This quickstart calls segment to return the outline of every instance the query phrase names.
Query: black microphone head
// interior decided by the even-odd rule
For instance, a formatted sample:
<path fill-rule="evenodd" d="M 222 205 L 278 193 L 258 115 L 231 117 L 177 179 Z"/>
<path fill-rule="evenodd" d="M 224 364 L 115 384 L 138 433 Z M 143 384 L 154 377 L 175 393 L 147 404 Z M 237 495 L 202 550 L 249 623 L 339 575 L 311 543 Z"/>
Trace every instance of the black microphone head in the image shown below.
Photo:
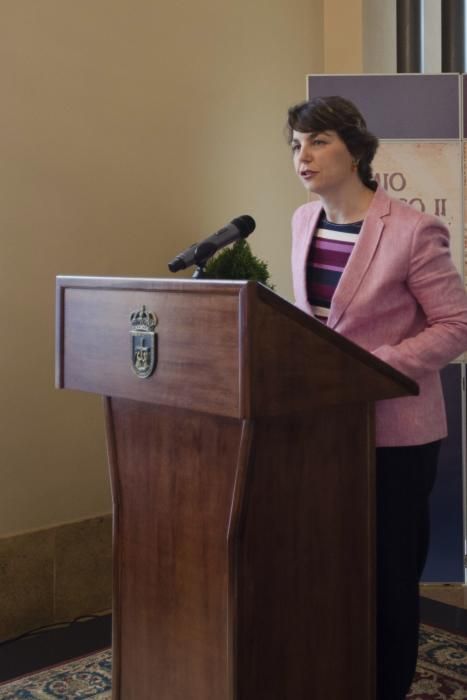
<path fill-rule="evenodd" d="M 184 262 L 180 257 L 176 257 L 174 260 L 168 263 L 168 267 L 170 271 L 174 273 L 182 269 L 186 269 L 186 265 Z"/>
<path fill-rule="evenodd" d="M 256 224 L 255 220 L 251 216 L 247 215 L 241 215 L 230 222 L 235 226 L 236 226 L 240 233 L 242 238 L 246 238 L 255 230 Z"/>

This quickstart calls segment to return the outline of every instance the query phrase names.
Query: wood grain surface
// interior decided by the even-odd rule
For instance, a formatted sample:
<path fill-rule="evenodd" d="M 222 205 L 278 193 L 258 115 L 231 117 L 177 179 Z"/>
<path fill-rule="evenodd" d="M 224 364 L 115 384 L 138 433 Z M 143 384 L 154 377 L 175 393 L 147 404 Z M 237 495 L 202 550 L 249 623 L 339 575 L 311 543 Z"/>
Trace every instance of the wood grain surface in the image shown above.
<path fill-rule="evenodd" d="M 374 700 L 374 400 L 417 393 L 417 384 L 297 309 L 261 285 L 250 283 L 89 278 L 59 278 L 57 282 L 56 386 L 104 394 L 114 514 L 114 563 L 113 700 Z M 158 365 L 152 377 L 142 380 L 131 371 L 130 314 L 144 305 L 158 315 Z"/>
<path fill-rule="evenodd" d="M 307 421 L 268 417 L 255 421 L 252 438 L 237 539 L 234 545 L 236 553 L 233 587 L 237 597 L 233 618 L 236 631 L 234 696 L 236 700 L 307 699 L 333 700 L 353 698 L 372 700 L 374 696 L 375 625 L 374 620 L 374 545 L 373 420 L 371 411 L 362 403 L 351 408 L 329 407 L 316 411 Z"/>
<path fill-rule="evenodd" d="M 228 602 L 229 576 L 228 528 L 242 427 L 240 421 L 165 408 L 126 400 L 111 399 L 109 416 L 114 444 L 110 451 L 113 489 L 123 497 L 117 507 L 115 537 L 118 543 L 116 555 L 115 590 L 116 595 L 114 653 L 119 670 L 113 700 L 187 700 L 191 699 L 218 700 L 231 697 L 231 681 Z"/>

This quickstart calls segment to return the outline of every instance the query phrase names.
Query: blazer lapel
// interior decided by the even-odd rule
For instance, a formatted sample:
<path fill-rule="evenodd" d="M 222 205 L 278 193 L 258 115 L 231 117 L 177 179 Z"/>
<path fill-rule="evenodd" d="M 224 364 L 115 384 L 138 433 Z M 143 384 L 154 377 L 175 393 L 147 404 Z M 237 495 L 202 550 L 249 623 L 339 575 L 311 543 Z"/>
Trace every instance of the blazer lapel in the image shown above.
<path fill-rule="evenodd" d="M 384 226 L 383 217 L 390 213 L 390 199 L 382 188 L 378 187 L 364 221 L 356 243 L 353 249 L 343 273 L 336 288 L 333 296 L 327 325 L 331 328 L 335 328 L 345 310 L 356 293 L 376 251 Z"/>
<path fill-rule="evenodd" d="M 318 222 L 322 212 L 322 206 L 318 206 L 313 212 L 309 219 L 306 231 L 306 235 L 304 235 L 300 243 L 300 249 L 297 256 L 299 260 L 304 262 L 298 268 L 299 277 L 298 282 L 302 298 L 302 299 L 307 301 L 305 305 L 309 313 L 313 316 L 311 306 L 307 300 L 307 267 L 306 262 L 308 259 L 309 252 L 313 237 L 317 227 Z"/>

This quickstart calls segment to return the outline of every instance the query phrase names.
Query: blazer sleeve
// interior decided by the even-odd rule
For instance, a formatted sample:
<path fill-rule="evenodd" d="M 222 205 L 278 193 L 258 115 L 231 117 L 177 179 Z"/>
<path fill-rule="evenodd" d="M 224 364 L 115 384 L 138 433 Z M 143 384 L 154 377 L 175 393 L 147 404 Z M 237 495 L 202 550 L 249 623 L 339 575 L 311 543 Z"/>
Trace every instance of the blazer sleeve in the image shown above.
<path fill-rule="evenodd" d="M 415 298 L 426 316 L 426 327 L 413 337 L 406 338 L 396 345 L 383 345 L 373 351 L 376 356 L 414 379 L 421 377 L 426 373 L 439 370 L 467 349 L 467 297 L 463 283 L 452 261 L 449 249 L 449 233 L 437 218 L 425 216 L 421 218 L 414 230 L 411 245 L 407 281 L 408 290 Z"/>

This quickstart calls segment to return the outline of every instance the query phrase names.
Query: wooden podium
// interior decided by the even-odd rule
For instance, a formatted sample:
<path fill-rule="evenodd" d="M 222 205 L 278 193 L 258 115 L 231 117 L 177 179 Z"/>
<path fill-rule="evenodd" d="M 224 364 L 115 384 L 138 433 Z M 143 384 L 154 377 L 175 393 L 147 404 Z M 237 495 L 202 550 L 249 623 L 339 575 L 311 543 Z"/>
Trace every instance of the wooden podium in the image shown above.
<path fill-rule="evenodd" d="M 373 700 L 375 639 L 374 590 L 374 400 L 416 393 L 418 385 L 256 283 L 64 277 L 57 279 L 57 386 L 104 395 L 114 516 L 113 700 Z M 147 378 L 137 377 L 138 317 L 157 315 L 153 374 Z"/>

